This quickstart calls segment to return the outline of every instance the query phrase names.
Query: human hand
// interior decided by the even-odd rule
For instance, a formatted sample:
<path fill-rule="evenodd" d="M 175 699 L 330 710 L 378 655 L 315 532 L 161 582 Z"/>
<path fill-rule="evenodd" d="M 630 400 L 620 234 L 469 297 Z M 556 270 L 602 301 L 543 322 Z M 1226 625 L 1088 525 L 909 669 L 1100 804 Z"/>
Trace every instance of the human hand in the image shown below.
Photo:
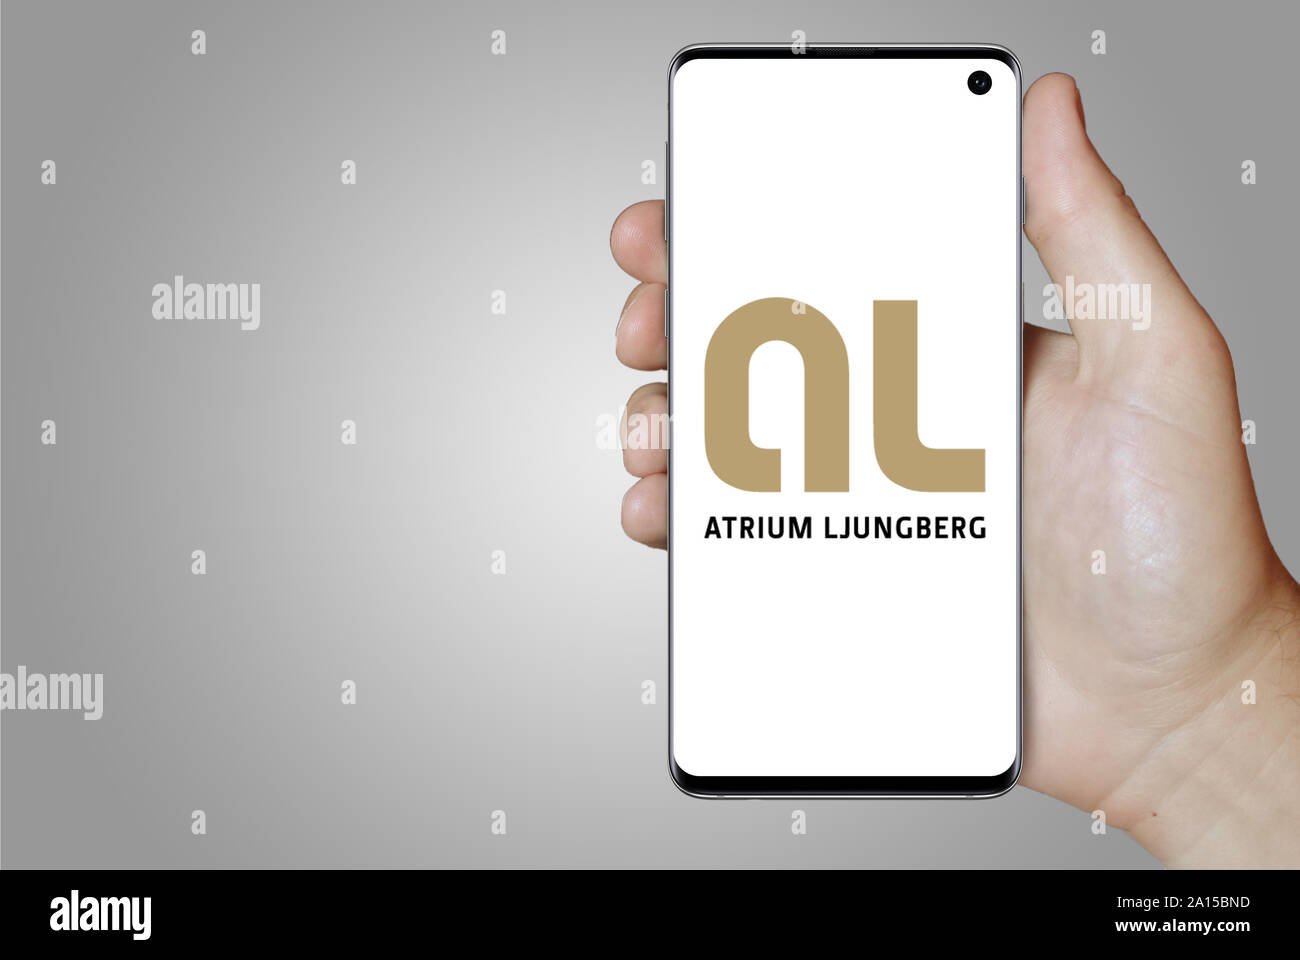
<path fill-rule="evenodd" d="M 1170 866 L 1300 866 L 1300 589 L 1277 557 L 1265 532 L 1243 444 L 1232 362 L 1223 337 L 1189 291 L 1086 135 L 1079 94 L 1071 77 L 1051 73 L 1030 87 L 1023 104 L 1023 161 L 1027 195 L 1025 231 L 1055 284 L 1150 284 L 1150 327 L 1138 330 L 1129 320 L 1071 319 L 1072 336 L 1029 325 L 1024 328 L 1023 527 L 1025 754 L 1021 782 L 1090 812 L 1100 810 Z M 628 207 L 615 222 L 610 243 L 618 265 L 641 282 L 628 298 L 615 335 L 617 356 L 639 371 L 665 369 L 664 292 L 667 276 L 661 200 Z M 629 449 L 623 454 L 628 471 L 639 478 L 622 501 L 622 526 L 633 540 L 663 548 L 667 538 L 667 452 L 662 449 Z M 667 410 L 666 386 L 652 382 L 631 394 L 627 415 L 664 415 Z M 1106 551 L 1106 574 L 1091 572 L 1095 550 Z M 1256 703 L 1242 703 L 1242 683 L 1256 684 Z"/>

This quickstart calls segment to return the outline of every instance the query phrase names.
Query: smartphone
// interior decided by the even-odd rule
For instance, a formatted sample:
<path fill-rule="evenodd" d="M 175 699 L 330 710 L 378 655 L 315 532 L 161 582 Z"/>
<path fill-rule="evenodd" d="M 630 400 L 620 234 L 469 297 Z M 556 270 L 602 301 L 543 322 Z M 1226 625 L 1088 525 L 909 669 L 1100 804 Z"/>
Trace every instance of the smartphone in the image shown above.
<path fill-rule="evenodd" d="M 1021 252 L 1020 69 L 1012 53 L 998 46 L 795 44 L 691 45 L 670 61 L 665 232 L 669 263 L 665 332 L 669 349 L 669 767 L 677 786 L 695 796 L 994 796 L 1012 788 L 1020 768 L 1020 674 Z"/>

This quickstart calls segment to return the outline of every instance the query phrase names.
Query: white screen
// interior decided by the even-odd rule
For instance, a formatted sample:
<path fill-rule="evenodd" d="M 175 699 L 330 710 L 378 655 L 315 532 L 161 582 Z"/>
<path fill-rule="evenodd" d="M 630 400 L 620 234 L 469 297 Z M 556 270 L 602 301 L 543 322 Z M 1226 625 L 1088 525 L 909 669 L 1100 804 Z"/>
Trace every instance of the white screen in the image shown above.
<path fill-rule="evenodd" d="M 671 611 L 674 760 L 695 777 L 996 776 L 1012 767 L 1017 747 L 1019 293 L 1018 83 L 1011 69 L 997 58 L 827 59 L 793 55 L 771 58 L 698 58 L 678 66 L 672 89 L 670 352 L 672 420 Z M 849 362 L 849 492 L 804 492 L 804 364 L 795 347 L 777 340 L 758 347 L 749 363 L 749 437 L 756 446 L 781 449 L 780 492 L 755 492 L 731 486 L 716 475 L 705 452 L 705 351 L 722 320 L 748 302 L 772 296 L 802 301 L 832 321 L 844 344 Z M 984 492 L 918 492 L 895 484 L 880 471 L 873 446 L 873 300 L 917 301 L 918 439 L 930 447 L 985 450 Z M 824 524 L 860 517 L 983 517 L 984 539 L 827 539 Z M 809 539 L 706 538 L 710 517 L 811 517 Z M 990 92 L 972 95 L 966 78 L 977 69 L 993 77 Z"/>

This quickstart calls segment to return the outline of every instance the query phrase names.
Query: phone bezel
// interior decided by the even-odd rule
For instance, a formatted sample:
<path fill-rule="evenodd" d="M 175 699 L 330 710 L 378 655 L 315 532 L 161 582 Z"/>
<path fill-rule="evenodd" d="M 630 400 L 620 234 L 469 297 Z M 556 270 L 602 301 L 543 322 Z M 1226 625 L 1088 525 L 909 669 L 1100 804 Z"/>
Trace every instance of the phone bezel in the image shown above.
<path fill-rule="evenodd" d="M 1022 501 L 1023 417 L 1021 407 L 1023 375 L 1023 285 L 1020 241 L 1024 215 L 1020 111 L 1017 107 L 1016 187 L 1021 195 L 1019 217 L 1013 217 L 1016 232 L 1017 358 L 1016 407 L 1017 412 L 1016 569 L 1017 595 L 1017 712 L 1015 757 L 1011 766 L 1000 774 L 988 777 L 944 776 L 819 776 L 694 776 L 677 765 L 673 749 L 672 529 L 673 463 L 671 443 L 668 452 L 668 577 L 669 773 L 677 787 L 690 796 L 704 798 L 822 797 L 835 798 L 987 798 L 1002 795 L 1014 786 L 1021 772 L 1023 750 L 1023 624 L 1021 519 Z M 671 292 L 673 288 L 672 199 L 672 111 L 674 75 L 684 63 L 699 58 L 809 57 L 814 58 L 991 58 L 1005 63 L 1014 73 L 1018 105 L 1023 96 L 1022 72 L 1014 53 L 997 44 L 805 44 L 802 53 L 795 53 L 793 44 L 775 43 L 699 44 L 685 46 L 671 59 L 668 72 L 668 138 L 665 145 L 666 189 L 664 224 L 668 266 L 668 294 L 665 298 L 665 334 L 668 339 L 667 382 L 669 420 L 673 416 L 672 381 Z"/>

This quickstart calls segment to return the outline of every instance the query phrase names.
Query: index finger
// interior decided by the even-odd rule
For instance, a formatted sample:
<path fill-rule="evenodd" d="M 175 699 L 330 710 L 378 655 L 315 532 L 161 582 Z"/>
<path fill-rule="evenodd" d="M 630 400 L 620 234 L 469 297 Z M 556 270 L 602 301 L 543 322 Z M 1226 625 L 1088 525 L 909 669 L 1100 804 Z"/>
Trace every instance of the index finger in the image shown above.
<path fill-rule="evenodd" d="M 623 211 L 615 220 L 610 237 L 610 246 L 615 260 L 624 271 L 642 282 L 667 284 L 667 253 L 664 238 L 664 204 L 662 200 L 650 200 L 634 204 Z"/>

